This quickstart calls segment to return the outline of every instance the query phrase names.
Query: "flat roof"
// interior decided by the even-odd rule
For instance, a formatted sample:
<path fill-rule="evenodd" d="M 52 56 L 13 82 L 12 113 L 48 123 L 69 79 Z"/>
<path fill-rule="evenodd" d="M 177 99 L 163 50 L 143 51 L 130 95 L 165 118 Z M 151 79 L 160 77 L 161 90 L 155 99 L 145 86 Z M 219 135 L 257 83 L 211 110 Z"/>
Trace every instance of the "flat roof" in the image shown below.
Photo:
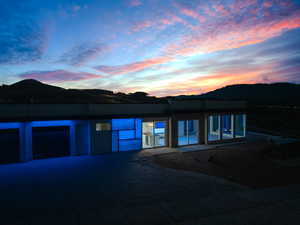
<path fill-rule="evenodd" d="M 177 113 L 187 113 L 208 112 L 245 111 L 248 104 L 244 101 L 202 100 L 182 100 L 180 101 L 169 101 L 168 104 L 92 104 L 0 104 L 0 121 L 11 121 L 18 120 L 27 121 L 49 119 L 83 119 L 125 117 L 143 117 L 168 116 Z"/>

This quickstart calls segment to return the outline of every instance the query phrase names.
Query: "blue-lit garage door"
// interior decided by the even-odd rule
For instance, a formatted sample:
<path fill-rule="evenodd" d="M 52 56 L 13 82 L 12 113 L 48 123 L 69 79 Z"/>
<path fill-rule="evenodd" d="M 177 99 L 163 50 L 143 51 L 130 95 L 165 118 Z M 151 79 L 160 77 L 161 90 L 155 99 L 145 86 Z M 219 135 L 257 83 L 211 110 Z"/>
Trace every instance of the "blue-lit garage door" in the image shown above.
<path fill-rule="evenodd" d="M 65 156 L 70 155 L 69 131 L 69 127 L 65 126 L 60 126 L 62 127 L 34 127 L 32 130 L 32 147 L 33 159 L 37 159 L 55 157 Z"/>
<path fill-rule="evenodd" d="M 112 151 L 115 152 L 122 151 L 141 150 L 142 146 L 142 120 L 138 118 L 132 118 L 128 119 L 113 119 L 112 122 Z"/>
<path fill-rule="evenodd" d="M 20 150 L 19 141 L 19 133 L 18 129 L 9 129 L 1 130 L 0 128 L 0 164 L 3 163 L 7 163 L 18 162 L 20 159 L 20 153 L 19 148 Z"/>

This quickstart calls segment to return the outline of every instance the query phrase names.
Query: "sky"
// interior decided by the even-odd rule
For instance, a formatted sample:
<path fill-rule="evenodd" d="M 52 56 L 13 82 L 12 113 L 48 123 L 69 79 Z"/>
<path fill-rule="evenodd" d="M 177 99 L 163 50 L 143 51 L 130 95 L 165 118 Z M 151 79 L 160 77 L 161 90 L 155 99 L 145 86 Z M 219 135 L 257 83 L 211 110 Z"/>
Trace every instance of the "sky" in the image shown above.
<path fill-rule="evenodd" d="M 50 84 L 66 88 L 96 89 L 96 88 L 128 93 L 142 91 L 158 96 L 204 93 L 230 84 L 287 82 L 300 83 L 300 0 L 100 0 L 0 0 L 0 84 L 10 84 L 25 79 L 35 79 Z"/>

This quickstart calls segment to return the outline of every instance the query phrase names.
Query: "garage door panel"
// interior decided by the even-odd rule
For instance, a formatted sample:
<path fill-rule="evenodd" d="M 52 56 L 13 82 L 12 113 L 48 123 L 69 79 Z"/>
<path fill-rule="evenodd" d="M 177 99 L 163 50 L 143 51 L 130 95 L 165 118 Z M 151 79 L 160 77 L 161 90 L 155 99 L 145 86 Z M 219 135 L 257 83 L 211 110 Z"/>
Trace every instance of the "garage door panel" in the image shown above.
<path fill-rule="evenodd" d="M 69 127 L 40 127 L 36 128 L 33 128 L 32 134 L 33 146 L 33 158 L 36 159 L 65 156 L 70 155 L 70 140 L 69 135 L 70 137 Z"/>
<path fill-rule="evenodd" d="M 20 148 L 19 133 L 18 129 L 8 129 L 6 130 L 0 130 L 0 163 L 9 163 L 18 162 L 20 158 Z"/>

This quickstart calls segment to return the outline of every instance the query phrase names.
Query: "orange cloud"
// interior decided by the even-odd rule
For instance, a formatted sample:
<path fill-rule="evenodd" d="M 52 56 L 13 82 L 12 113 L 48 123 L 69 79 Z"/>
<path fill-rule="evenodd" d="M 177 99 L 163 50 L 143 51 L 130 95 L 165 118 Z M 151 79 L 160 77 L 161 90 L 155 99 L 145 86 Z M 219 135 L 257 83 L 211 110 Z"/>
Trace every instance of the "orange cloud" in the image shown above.
<path fill-rule="evenodd" d="M 265 77 L 261 75 L 272 73 L 273 69 L 278 65 L 272 62 L 267 64 L 245 69 L 243 68 L 238 68 L 230 70 L 222 70 L 214 72 L 210 74 L 204 75 L 199 75 L 198 77 L 181 81 L 176 81 L 169 83 L 165 86 L 151 87 L 148 91 L 153 95 L 162 96 L 183 94 L 187 95 L 194 94 L 199 94 L 211 91 L 228 85 L 248 83 L 249 84 L 260 82 L 266 82 Z M 272 77 L 270 81 L 278 81 L 277 77 Z"/>
<path fill-rule="evenodd" d="M 260 71 L 253 71 L 251 72 L 245 72 L 242 74 L 232 74 L 222 73 L 203 76 L 188 80 L 184 82 L 174 82 L 166 86 L 157 88 L 156 90 L 152 88 L 150 92 L 151 95 L 162 96 L 173 95 L 177 95 L 181 94 L 186 95 L 199 94 L 207 92 L 223 87 L 227 85 L 235 84 L 250 83 L 255 83 L 260 80 Z"/>

